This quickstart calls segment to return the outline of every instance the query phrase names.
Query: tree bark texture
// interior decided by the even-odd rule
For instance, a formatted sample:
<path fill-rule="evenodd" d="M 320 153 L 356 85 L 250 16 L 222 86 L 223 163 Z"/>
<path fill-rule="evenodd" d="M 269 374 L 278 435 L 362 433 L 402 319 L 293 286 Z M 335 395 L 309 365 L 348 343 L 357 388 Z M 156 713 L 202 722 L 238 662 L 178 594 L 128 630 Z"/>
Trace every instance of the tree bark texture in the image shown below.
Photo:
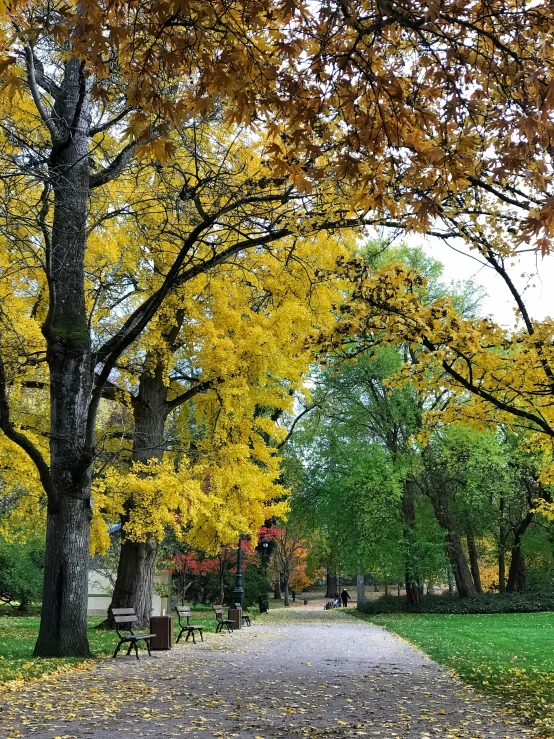
<path fill-rule="evenodd" d="M 450 513 L 447 495 L 443 490 L 433 492 L 430 496 L 438 523 L 446 531 L 446 549 L 452 568 L 458 594 L 460 598 L 470 597 L 476 595 L 476 590 L 471 572 L 468 565 L 460 536 L 456 530 Z"/>
<path fill-rule="evenodd" d="M 480 594 L 483 592 L 481 582 L 480 575 L 478 554 L 474 536 L 468 533 L 466 538 L 467 542 L 471 572 L 476 592 Z"/>
<path fill-rule="evenodd" d="M 122 521 L 122 544 L 117 576 L 111 603 L 108 625 L 112 627 L 111 608 L 134 608 L 137 615 L 137 625 L 142 628 L 148 628 L 152 609 L 152 597 L 156 558 L 158 547 L 156 541 L 136 542 L 125 537 L 125 516 Z M 145 463 L 152 459 L 161 462 L 164 452 L 164 433 L 167 414 L 167 388 L 164 382 L 163 367 L 157 362 L 153 368 L 147 357 L 145 369 L 140 378 L 138 395 L 133 402 L 134 425 L 132 461 Z"/>
<path fill-rule="evenodd" d="M 274 599 L 280 600 L 282 599 L 280 583 L 280 575 L 278 572 L 277 578 L 275 582 L 273 595 Z"/>
<path fill-rule="evenodd" d="M 152 609 L 152 591 L 157 549 L 157 545 L 153 543 L 134 542 L 127 540 L 122 544 L 116 583 L 110 608 L 134 608 L 138 619 L 136 625 L 141 628 L 148 627 Z"/>
<path fill-rule="evenodd" d="M 534 513 L 530 510 L 514 529 L 514 539 L 511 551 L 511 562 L 508 575 L 507 592 L 526 592 L 526 571 L 524 555 L 521 548 L 523 537 L 534 517 Z"/>
<path fill-rule="evenodd" d="M 512 548 L 511 555 L 511 561 L 508 574 L 508 579 L 506 588 L 507 592 L 516 592 L 525 593 L 527 587 L 525 558 L 520 546 Z"/>
<path fill-rule="evenodd" d="M 90 337 L 85 304 L 84 263 L 89 194 L 89 135 L 91 116 L 89 96 L 80 63 L 72 58 L 66 66 L 62 87 L 54 108 L 57 132 L 53 143 L 49 165 L 49 174 L 54 193 L 54 210 L 51 237 L 46 256 L 49 287 L 49 311 L 42 329 L 47 343 L 47 358 L 50 374 L 50 470 L 53 492 L 49 495 L 42 617 L 34 655 L 42 657 L 90 656 L 87 635 L 87 608 L 92 448 L 87 437 L 87 421 L 92 387 L 93 369 L 91 365 Z"/>
<path fill-rule="evenodd" d="M 325 598 L 335 598 L 338 591 L 338 583 L 336 571 L 332 566 L 327 569 L 326 580 L 326 589 Z"/>

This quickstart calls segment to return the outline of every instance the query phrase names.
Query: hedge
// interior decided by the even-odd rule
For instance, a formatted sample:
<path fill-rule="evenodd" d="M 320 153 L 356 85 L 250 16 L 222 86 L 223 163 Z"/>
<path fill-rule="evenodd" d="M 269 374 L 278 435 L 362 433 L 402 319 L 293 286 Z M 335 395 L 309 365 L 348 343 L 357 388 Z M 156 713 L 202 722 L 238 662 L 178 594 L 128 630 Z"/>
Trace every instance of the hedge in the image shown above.
<path fill-rule="evenodd" d="M 362 606 L 358 606 L 359 611 L 369 614 L 408 613 L 451 614 L 484 614 L 507 613 L 528 613 L 550 611 L 554 611 L 554 593 L 530 593 L 526 594 L 511 593 L 507 594 L 485 594 L 469 598 L 460 599 L 456 596 L 444 595 L 433 596 L 429 595 L 422 597 L 419 608 L 414 608 L 408 604 L 406 597 L 383 596 L 376 600 L 367 602 Z"/>

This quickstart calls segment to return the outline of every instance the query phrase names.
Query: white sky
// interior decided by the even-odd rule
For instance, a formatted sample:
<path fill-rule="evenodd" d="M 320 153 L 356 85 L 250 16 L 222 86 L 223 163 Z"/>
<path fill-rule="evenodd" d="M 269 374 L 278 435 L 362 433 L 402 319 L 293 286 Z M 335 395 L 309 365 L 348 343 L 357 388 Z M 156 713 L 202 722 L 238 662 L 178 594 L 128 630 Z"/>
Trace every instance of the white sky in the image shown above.
<path fill-rule="evenodd" d="M 488 297 L 482 302 L 482 313 L 492 315 L 497 322 L 509 328 L 514 325 L 514 302 L 510 293 L 502 278 L 487 266 L 483 266 L 469 256 L 470 252 L 463 246 L 465 254 L 461 254 L 451 249 L 440 240 L 430 237 L 424 238 L 413 235 L 402 240 L 409 244 L 422 246 L 425 251 L 444 265 L 444 277 L 446 281 L 471 279 L 485 288 Z M 524 291 L 524 299 L 530 316 L 539 321 L 549 316 L 554 318 L 554 253 L 544 258 L 534 253 L 527 253 L 520 256 L 519 261 L 509 268 L 508 272 L 512 280 L 520 292 Z"/>

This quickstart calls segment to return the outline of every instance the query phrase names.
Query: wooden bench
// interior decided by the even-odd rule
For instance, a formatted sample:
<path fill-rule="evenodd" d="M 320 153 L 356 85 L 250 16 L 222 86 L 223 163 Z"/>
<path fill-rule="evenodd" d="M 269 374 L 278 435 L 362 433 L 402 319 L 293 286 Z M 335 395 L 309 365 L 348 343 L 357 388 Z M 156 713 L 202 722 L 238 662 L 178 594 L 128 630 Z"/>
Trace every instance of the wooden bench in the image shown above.
<path fill-rule="evenodd" d="M 199 632 L 202 642 L 203 640 L 203 626 L 190 624 L 191 611 L 190 607 L 182 606 L 176 606 L 176 611 L 178 616 L 180 631 L 176 641 L 178 643 L 183 633 L 187 632 L 185 640 L 186 642 L 192 634 L 193 643 L 196 643 L 195 638 L 195 631 Z M 186 623 L 182 621 L 186 619 Z"/>
<path fill-rule="evenodd" d="M 224 627 L 226 627 L 228 633 L 232 633 L 232 627 L 234 622 L 231 620 L 223 618 L 223 607 L 220 605 L 212 605 L 216 618 L 217 622 L 216 633 L 221 633 Z"/>
<path fill-rule="evenodd" d="M 112 613 L 116 626 L 116 631 L 120 639 L 112 658 L 116 658 L 120 648 L 124 643 L 129 642 L 129 647 L 127 653 L 128 657 L 134 645 L 137 660 L 139 660 L 138 649 L 138 641 L 145 641 L 149 656 L 151 656 L 150 641 L 156 634 L 137 634 L 133 631 L 132 624 L 138 620 L 134 608 L 113 608 Z M 129 631 L 129 633 L 121 633 L 121 631 Z"/>
<path fill-rule="evenodd" d="M 251 622 L 250 617 L 246 614 L 245 614 L 243 610 L 242 615 L 242 625 L 247 624 L 245 625 L 249 627 L 251 626 Z M 240 609 L 238 608 L 242 608 L 239 604 L 235 603 L 235 608 Z"/>

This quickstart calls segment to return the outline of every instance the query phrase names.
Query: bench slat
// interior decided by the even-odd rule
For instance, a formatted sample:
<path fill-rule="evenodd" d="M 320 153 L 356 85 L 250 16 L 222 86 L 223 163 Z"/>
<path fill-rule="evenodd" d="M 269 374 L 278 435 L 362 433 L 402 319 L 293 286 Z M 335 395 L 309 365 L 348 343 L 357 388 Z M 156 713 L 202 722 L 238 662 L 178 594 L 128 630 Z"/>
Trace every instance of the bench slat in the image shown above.
<path fill-rule="evenodd" d="M 124 640 L 132 640 L 147 639 L 152 638 L 157 635 L 155 634 L 136 634 L 132 635 L 130 634 L 128 635 L 124 635 Z"/>

